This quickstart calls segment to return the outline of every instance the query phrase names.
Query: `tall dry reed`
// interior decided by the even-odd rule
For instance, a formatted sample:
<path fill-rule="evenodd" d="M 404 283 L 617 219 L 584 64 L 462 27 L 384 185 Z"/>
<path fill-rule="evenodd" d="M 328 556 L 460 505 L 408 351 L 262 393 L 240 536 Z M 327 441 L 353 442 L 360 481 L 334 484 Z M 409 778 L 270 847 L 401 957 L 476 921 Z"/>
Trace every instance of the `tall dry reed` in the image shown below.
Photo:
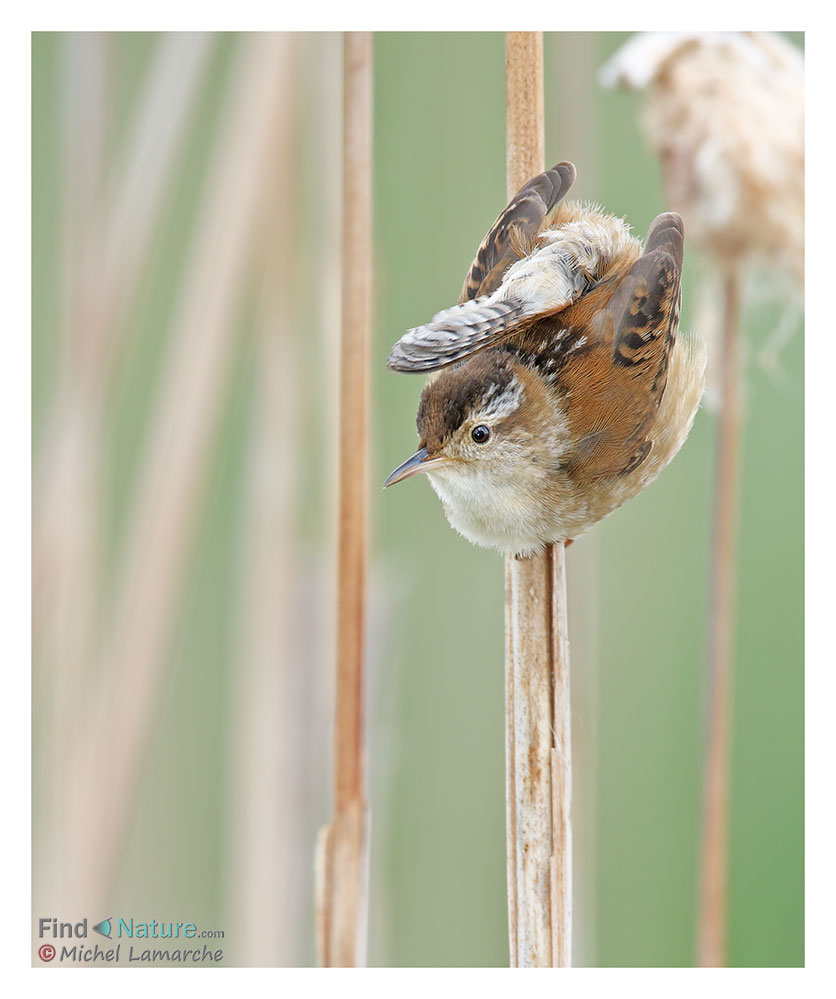
<path fill-rule="evenodd" d="M 688 243 L 698 248 L 719 289 L 719 309 L 703 308 L 703 317 L 719 312 L 719 330 L 703 330 L 709 343 L 708 403 L 719 411 L 716 441 L 709 645 L 706 668 L 707 695 L 697 952 L 701 966 L 724 966 L 728 960 L 728 860 L 732 706 L 739 521 L 739 484 L 744 416 L 742 403 L 741 322 L 745 275 L 761 267 L 784 279 L 783 296 L 794 297 L 804 280 L 804 61 L 797 49 L 780 36 L 753 32 L 658 33 L 634 35 L 600 72 L 603 83 L 646 92 L 642 123 L 646 138 L 660 160 L 667 207 L 683 214 Z"/>
<path fill-rule="evenodd" d="M 572 883 L 571 818 L 571 727 L 564 545 L 560 544 L 527 559 L 506 558 L 506 782 L 508 909 L 511 966 L 519 967 L 565 967 L 571 965 Z M 507 191 L 509 200 L 528 179 L 544 169 L 543 40 L 540 32 L 509 32 L 506 36 L 506 111 Z"/>
<path fill-rule="evenodd" d="M 342 247 L 342 331 L 340 365 L 337 628 L 334 748 L 334 815 L 331 824 L 321 831 L 317 851 L 317 928 L 321 965 L 332 967 L 360 966 L 366 963 L 368 892 L 369 842 L 365 733 L 365 683 L 368 526 L 370 342 L 371 338 L 372 222 L 371 166 L 372 152 L 372 37 L 370 33 L 346 33 L 344 43 L 343 228 Z"/>

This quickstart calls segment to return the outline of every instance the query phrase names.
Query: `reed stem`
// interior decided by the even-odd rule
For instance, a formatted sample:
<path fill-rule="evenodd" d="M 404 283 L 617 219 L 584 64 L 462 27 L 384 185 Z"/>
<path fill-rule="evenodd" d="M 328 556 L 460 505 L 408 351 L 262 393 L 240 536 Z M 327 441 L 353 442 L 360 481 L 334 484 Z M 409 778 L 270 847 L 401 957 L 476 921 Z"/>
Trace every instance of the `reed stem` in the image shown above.
<path fill-rule="evenodd" d="M 304 746 L 311 722 L 306 712 L 311 670 L 299 660 L 299 592 L 304 563 L 298 540 L 298 469 L 301 462 L 303 429 L 299 386 L 300 356 L 297 243 L 290 220 L 301 184 L 294 150 L 298 148 L 298 99 L 299 35 L 283 34 L 281 101 L 276 110 L 275 135 L 270 153 L 271 181 L 254 238 L 259 287 L 255 293 L 253 409 L 244 500 L 238 646 L 229 699 L 233 723 L 228 885 L 238 965 L 295 967 L 304 962 L 304 916 L 309 895 L 309 873 L 299 862 L 310 842 L 309 759 Z"/>
<path fill-rule="evenodd" d="M 513 967 L 568 967 L 571 963 L 572 884 L 571 873 L 571 733 L 564 546 L 560 543 L 529 559 L 506 559 L 506 790 L 508 899 L 510 962 Z M 506 105 L 508 198 L 544 167 L 543 82 L 543 35 L 538 32 L 507 32 L 506 37 Z"/>
<path fill-rule="evenodd" d="M 727 962 L 728 853 L 731 699 L 736 595 L 739 482 L 742 419 L 741 412 L 740 332 L 741 282 L 740 273 L 732 269 L 726 275 L 723 288 L 723 301 L 721 397 L 716 458 L 714 529 L 712 560 L 711 624 L 706 744 L 704 770 L 700 900 L 698 927 L 699 964 L 703 967 L 724 967 Z"/>
<path fill-rule="evenodd" d="M 340 380 L 340 425 L 336 685 L 336 707 L 334 741 L 334 820 L 320 832 L 317 857 L 317 917 L 320 960 L 324 966 L 358 966 L 365 965 L 368 897 L 368 818 L 364 738 L 364 712 L 368 511 L 370 330 L 371 289 L 372 35 L 364 32 L 348 32 L 344 37 L 343 231 L 342 250 L 342 330 Z"/>

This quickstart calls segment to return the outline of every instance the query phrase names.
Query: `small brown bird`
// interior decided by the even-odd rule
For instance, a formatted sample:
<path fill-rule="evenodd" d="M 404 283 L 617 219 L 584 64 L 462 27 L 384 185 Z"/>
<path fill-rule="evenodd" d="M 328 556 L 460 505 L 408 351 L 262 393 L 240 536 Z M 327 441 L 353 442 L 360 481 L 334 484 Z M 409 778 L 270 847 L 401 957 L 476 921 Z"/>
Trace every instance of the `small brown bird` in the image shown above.
<path fill-rule="evenodd" d="M 438 313 L 430 323 L 407 331 L 392 350 L 387 366 L 397 371 L 420 372 L 445 368 L 424 388 L 417 417 L 420 449 L 387 477 L 386 487 L 419 472 L 426 472 L 452 526 L 474 544 L 521 556 L 535 553 L 550 543 L 573 540 L 651 482 L 679 450 L 689 431 L 703 390 L 705 353 L 701 339 L 677 333 L 683 248 L 683 220 L 671 212 L 655 218 L 643 249 L 624 221 L 589 204 L 560 203 L 576 177 L 574 165 L 562 163 L 528 181 L 500 216 L 480 246 L 464 284 L 459 304 Z"/>

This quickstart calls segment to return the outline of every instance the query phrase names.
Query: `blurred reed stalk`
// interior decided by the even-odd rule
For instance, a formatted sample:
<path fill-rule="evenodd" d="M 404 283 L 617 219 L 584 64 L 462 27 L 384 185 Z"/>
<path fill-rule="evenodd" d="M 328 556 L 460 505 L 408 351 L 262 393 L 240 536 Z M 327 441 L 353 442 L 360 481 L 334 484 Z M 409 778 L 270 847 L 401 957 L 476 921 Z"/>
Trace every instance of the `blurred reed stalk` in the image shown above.
<path fill-rule="evenodd" d="M 701 846 L 700 906 L 698 921 L 698 954 L 702 967 L 725 967 L 727 962 L 729 800 L 732 677 L 735 633 L 740 454 L 742 430 L 740 341 L 741 273 L 729 263 L 723 281 L 723 312 L 719 354 L 721 370 L 720 400 L 715 465 L 709 682 L 703 789 L 703 824 Z"/>
<path fill-rule="evenodd" d="M 97 626 L 100 589 L 100 498 L 104 399 L 101 372 L 107 334 L 99 287 L 103 268 L 101 199 L 104 184 L 108 79 L 108 48 L 106 35 L 80 32 L 67 35 L 62 44 L 63 136 L 67 166 L 64 194 L 62 265 L 62 321 L 57 395 L 37 469 L 33 531 L 33 610 L 35 615 L 34 642 L 37 688 L 48 705 L 40 748 L 43 779 L 35 783 L 46 791 L 39 804 L 36 897 L 45 903 L 40 891 L 52 891 L 51 904 L 67 900 L 67 869 L 60 863 L 64 818 L 61 806 L 65 762 L 82 730 Z"/>
<path fill-rule="evenodd" d="M 208 33 L 187 32 L 162 34 L 153 54 L 147 82 L 129 126 L 129 135 L 115 169 L 116 182 L 108 193 L 106 204 L 107 227 L 104 233 L 107 283 L 103 289 L 110 328 L 117 330 L 124 324 L 162 217 L 166 196 L 189 133 L 189 126 L 206 78 L 214 36 Z M 124 338 L 110 336 L 106 359 L 108 376 L 118 360 L 117 348 L 124 343 Z"/>
<path fill-rule="evenodd" d="M 90 706 L 85 732 L 65 770 L 71 870 L 75 889 L 72 897 L 89 908 L 104 904 L 110 890 L 155 713 L 176 605 L 182 594 L 182 583 L 216 425 L 224 402 L 239 297 L 261 207 L 272 182 L 269 154 L 277 118 L 283 57 L 282 35 L 244 37 L 240 44 L 218 130 L 215 154 L 209 172 L 203 210 L 195 230 L 188 266 L 172 324 L 172 336 L 162 366 L 164 376 L 152 414 L 118 568 L 113 601 L 100 651 L 100 682 Z"/>
<path fill-rule="evenodd" d="M 334 749 L 334 816 L 331 824 L 321 830 L 317 845 L 316 880 L 317 929 L 320 963 L 327 967 L 365 966 L 367 942 L 369 842 L 369 815 L 367 802 L 364 715 L 366 636 L 366 586 L 368 535 L 369 395 L 372 257 L 371 248 L 372 199 L 371 190 L 372 133 L 372 34 L 365 32 L 347 32 L 344 37 L 342 301 L 342 333 L 340 365 L 337 632 Z"/>
<path fill-rule="evenodd" d="M 279 95 L 273 143 L 266 156 L 272 165 L 269 195 L 264 200 L 257 233 L 261 275 L 257 298 L 252 420 L 245 499 L 239 643 L 240 651 L 232 677 L 233 751 L 229 887 L 236 942 L 235 963 L 246 966 L 300 966 L 308 876 L 298 857 L 305 855 L 308 818 L 305 801 L 306 686 L 311 673 L 298 662 L 297 594 L 301 568 L 297 537 L 301 423 L 299 389 L 299 340 L 294 323 L 297 304 L 293 217 L 300 184 L 292 151 L 298 147 L 297 99 L 298 35 L 281 35 Z"/>
<path fill-rule="evenodd" d="M 683 214 L 690 243 L 700 249 L 721 280 L 720 342 L 710 349 L 707 398 L 711 401 L 712 368 L 719 367 L 721 375 L 717 440 L 711 582 L 711 617 L 707 675 L 708 685 L 697 947 L 701 966 L 725 966 L 727 961 L 729 788 L 731 764 L 731 705 L 737 575 L 738 503 L 742 426 L 740 332 L 743 273 L 755 264 L 786 275 L 803 288 L 804 258 L 804 62 L 799 50 L 786 39 L 771 33 L 652 32 L 635 35 L 601 68 L 601 82 L 648 93 L 641 119 L 643 133 L 660 160 L 667 206 Z"/>
<path fill-rule="evenodd" d="M 571 727 L 564 544 L 558 544 L 531 559 L 506 558 L 506 777 L 507 863 L 510 960 L 512 967 L 567 967 L 571 964 L 572 870 L 570 810 L 571 794 Z M 541 32 L 507 32 L 506 37 L 506 118 L 507 190 L 509 200 L 527 180 L 544 169 L 543 41 Z"/>

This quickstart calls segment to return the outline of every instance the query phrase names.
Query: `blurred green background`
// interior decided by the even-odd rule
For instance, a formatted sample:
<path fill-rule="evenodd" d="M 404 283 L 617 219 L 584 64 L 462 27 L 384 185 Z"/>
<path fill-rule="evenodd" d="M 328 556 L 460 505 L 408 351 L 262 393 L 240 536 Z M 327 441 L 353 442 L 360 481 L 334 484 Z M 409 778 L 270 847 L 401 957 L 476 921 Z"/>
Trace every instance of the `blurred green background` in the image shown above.
<path fill-rule="evenodd" d="M 294 38 L 286 95 L 290 118 L 275 147 L 285 166 L 267 171 L 267 230 L 282 247 L 279 382 L 291 394 L 287 422 L 265 425 L 261 406 L 263 269 L 253 253 L 236 287 L 233 329 L 214 400 L 206 463 L 189 509 L 183 561 L 126 818 L 101 899 L 109 911 L 224 928 L 227 963 L 314 964 L 312 856 L 316 831 L 329 817 L 336 338 L 339 286 L 340 40 L 335 34 Z M 449 528 L 428 482 L 414 480 L 384 494 L 377 485 L 415 446 L 414 417 L 423 380 L 386 372 L 384 358 L 399 333 L 454 301 L 476 246 L 505 203 L 504 42 L 500 33 L 375 35 L 374 175 L 375 273 L 368 744 L 373 837 L 369 963 L 393 966 L 499 966 L 507 964 L 504 839 L 503 570 L 501 557 L 471 546 Z M 680 966 L 694 963 L 702 727 L 714 417 L 703 409 L 680 456 L 656 483 L 568 550 L 575 697 L 577 964 L 607 966 Z M 783 307 L 754 286 L 745 310 L 746 394 L 731 815 L 729 960 L 740 967 L 803 964 L 803 338 L 800 328 L 782 354 L 777 376 L 755 362 Z M 145 257 L 136 275 L 100 408 L 95 629 L 105 630 L 142 467 L 145 434 L 164 387 L 170 344 L 179 336 L 177 302 L 195 254 L 227 98 L 252 39 L 224 34 L 211 38 Z M 577 196 L 598 200 L 643 233 L 663 205 L 659 172 L 638 131 L 639 97 L 601 91 L 594 74 L 627 35 L 545 35 L 546 161 L 573 160 L 578 168 Z M 77 121 L 68 110 L 67 35 L 33 35 L 33 461 L 38 476 L 62 378 L 67 378 L 66 285 L 76 247 L 67 244 L 68 162 Z M 279 693 L 268 687 L 266 732 L 284 741 L 256 756 L 240 748 L 250 724 L 239 687 L 247 674 L 249 490 L 259 430 L 286 490 L 284 535 L 273 536 L 267 563 L 285 574 Z M 102 191 L 113 186 L 162 37 L 152 34 L 104 35 Z M 52 610 L 35 597 L 34 806 L 36 901 L 54 902 L 45 871 L 73 861 L 69 845 L 50 845 L 49 732 L 66 707 L 45 693 L 62 656 L 44 651 Z M 289 836 L 266 847 L 284 856 L 278 869 L 241 854 L 261 805 Z M 694 327 L 696 266 L 688 258 L 681 325 Z M 236 796 L 244 787 L 252 795 L 246 811 Z M 254 918 L 264 940 L 255 948 Z"/>

